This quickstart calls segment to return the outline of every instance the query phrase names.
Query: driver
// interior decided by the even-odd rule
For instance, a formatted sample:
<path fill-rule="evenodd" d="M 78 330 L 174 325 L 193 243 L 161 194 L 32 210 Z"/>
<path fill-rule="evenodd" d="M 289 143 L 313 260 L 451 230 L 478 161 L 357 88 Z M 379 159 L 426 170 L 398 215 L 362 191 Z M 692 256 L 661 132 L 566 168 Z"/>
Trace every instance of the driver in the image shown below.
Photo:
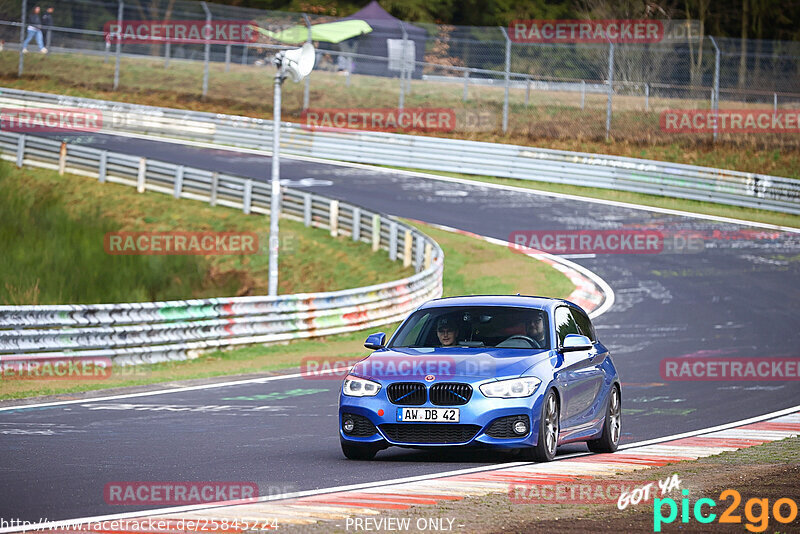
<path fill-rule="evenodd" d="M 446 317 L 440 317 L 437 322 L 437 334 L 440 344 L 444 347 L 456 345 L 457 331 L 456 325 L 452 318 Z"/>
<path fill-rule="evenodd" d="M 538 348 L 544 348 L 546 345 L 545 337 L 544 316 L 542 312 L 534 312 L 528 319 L 526 323 L 526 335 L 532 339 L 538 344 Z"/>

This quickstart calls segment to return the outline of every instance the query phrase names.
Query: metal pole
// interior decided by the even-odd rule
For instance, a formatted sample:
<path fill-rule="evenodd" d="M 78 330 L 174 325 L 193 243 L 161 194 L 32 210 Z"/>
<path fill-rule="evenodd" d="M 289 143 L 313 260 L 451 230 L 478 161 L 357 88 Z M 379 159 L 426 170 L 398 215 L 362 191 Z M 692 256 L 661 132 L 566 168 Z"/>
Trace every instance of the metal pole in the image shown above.
<path fill-rule="evenodd" d="M 466 102 L 468 98 L 468 91 L 469 75 L 469 71 L 465 69 L 464 74 L 464 79 L 463 94 L 462 99 L 465 103 Z"/>
<path fill-rule="evenodd" d="M 245 44 L 243 47 L 242 57 L 241 64 L 245 66 L 248 62 L 248 55 L 249 45 Z"/>
<path fill-rule="evenodd" d="M 585 80 L 581 80 L 581 110 L 583 111 L 585 107 L 585 89 L 586 83 L 585 85 Z"/>
<path fill-rule="evenodd" d="M 774 114 L 778 114 L 777 113 L 778 100 L 777 93 L 774 93 L 774 103 L 773 101 Z"/>
<path fill-rule="evenodd" d="M 400 84 L 400 91 L 398 108 L 402 110 L 404 108 L 405 90 L 405 76 L 406 64 L 405 57 L 407 41 L 407 33 L 405 29 L 405 26 L 401 20 L 400 25 L 403 35 L 401 55 Z"/>
<path fill-rule="evenodd" d="M 282 65 L 278 64 L 274 80 L 273 143 L 271 177 L 271 197 L 270 220 L 269 253 L 269 267 L 268 294 L 272 296 L 277 296 L 278 278 L 279 227 L 280 207 L 280 163 L 279 159 L 280 143 L 281 111 L 281 87 L 283 71 Z M 279 51 L 279 55 L 282 59 L 283 53 Z"/>
<path fill-rule="evenodd" d="M 117 40 L 115 54 L 116 55 L 115 62 L 115 70 L 113 84 L 113 89 L 117 90 L 119 83 L 121 51 L 122 29 L 124 12 L 124 4 L 123 0 L 118 0 L 118 17 L 117 21 L 118 27 Z"/>
<path fill-rule="evenodd" d="M 645 83 L 645 111 L 649 111 L 649 83 Z"/>
<path fill-rule="evenodd" d="M 171 52 L 171 42 L 167 41 L 166 45 L 165 46 L 165 57 L 164 68 L 168 68 Z"/>
<path fill-rule="evenodd" d="M 614 44 L 612 41 L 609 45 L 609 55 L 608 78 L 609 88 L 608 86 L 607 106 L 606 129 L 606 140 L 608 141 L 610 136 L 610 132 L 612 109 L 613 82 L 614 66 Z"/>
<path fill-rule="evenodd" d="M 307 110 L 309 108 L 310 92 L 310 75 L 305 77 L 304 84 L 303 106 L 303 110 Z M 312 43 L 312 31 L 310 19 L 306 13 L 302 13 L 304 18 L 308 29 L 307 40 L 308 43 Z"/>
<path fill-rule="evenodd" d="M 225 53 L 225 72 L 229 72 L 230 68 L 231 52 L 231 44 L 229 43 L 230 44 L 226 44 Z"/>
<path fill-rule="evenodd" d="M 26 27 L 27 11 L 27 0 L 22 0 L 22 7 L 21 20 L 19 50 L 18 73 L 18 77 L 21 77 L 23 73 L 24 65 L 23 43 L 24 43 Z"/>
<path fill-rule="evenodd" d="M 498 28 L 500 28 L 506 40 L 505 61 L 505 86 L 502 121 L 502 130 L 504 134 L 508 131 L 509 100 L 510 78 L 511 41 L 505 28 L 501 26 Z"/>
<path fill-rule="evenodd" d="M 205 98 L 207 94 L 208 88 L 209 69 L 210 49 L 210 44 L 207 38 L 204 47 L 204 69 L 202 85 L 202 97 Z M 212 18 L 211 13 L 207 6 L 206 2 L 202 0 L 201 4 L 206 14 L 206 24 L 210 26 Z"/>
<path fill-rule="evenodd" d="M 715 62 L 714 83 L 712 108 L 715 115 L 713 137 L 713 141 L 716 142 L 718 135 L 718 120 L 719 100 L 720 96 L 719 89 L 720 65 L 720 51 L 715 40 L 711 35 L 709 37 L 715 49 Z"/>
<path fill-rule="evenodd" d="M 528 107 L 529 103 L 530 89 L 531 81 L 530 77 L 526 77 L 526 87 L 525 102 L 525 106 Z"/>

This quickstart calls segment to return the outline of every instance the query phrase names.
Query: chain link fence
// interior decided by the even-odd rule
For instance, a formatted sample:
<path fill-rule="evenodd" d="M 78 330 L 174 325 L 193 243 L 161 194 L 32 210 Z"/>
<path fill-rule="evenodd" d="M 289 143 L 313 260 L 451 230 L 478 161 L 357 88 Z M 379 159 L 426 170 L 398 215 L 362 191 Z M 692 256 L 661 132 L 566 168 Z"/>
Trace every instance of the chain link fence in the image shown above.
<path fill-rule="evenodd" d="M 453 111 L 456 123 L 436 128 L 444 135 L 480 139 L 501 135 L 537 139 L 617 140 L 641 143 L 724 142 L 786 147 L 800 146 L 798 128 L 783 128 L 783 113 L 796 122 L 800 100 L 800 43 L 703 37 L 646 44 L 592 43 L 525 43 L 512 41 L 505 27 L 467 27 L 405 22 L 387 18 L 371 24 L 372 32 L 335 43 L 316 41 L 317 59 L 313 74 L 301 85 L 285 84 L 283 110 L 289 120 L 304 120 L 303 111 L 310 108 L 343 110 L 443 108 Z M 33 3 L 27 0 L 17 4 L 0 4 L 0 35 L 5 47 L 0 56 L 0 75 L 55 79 L 73 85 L 106 90 L 149 91 L 164 95 L 165 101 L 194 96 L 229 103 L 256 116 L 269 113 L 271 100 L 272 57 L 277 50 L 299 46 L 296 35 L 311 41 L 313 25 L 342 20 L 333 17 L 260 10 L 184 0 L 60 0 L 55 8 L 52 25 L 44 28 L 49 53 L 22 53 L 23 12 L 27 18 Z M 257 29 L 251 42 L 115 42 L 109 38 L 108 23 L 159 21 L 247 21 Z M 777 126 L 738 131 L 723 128 L 665 127 L 665 114 L 671 110 L 723 112 L 727 110 L 745 110 L 782 115 Z M 279 38 L 297 29 L 294 42 Z"/>

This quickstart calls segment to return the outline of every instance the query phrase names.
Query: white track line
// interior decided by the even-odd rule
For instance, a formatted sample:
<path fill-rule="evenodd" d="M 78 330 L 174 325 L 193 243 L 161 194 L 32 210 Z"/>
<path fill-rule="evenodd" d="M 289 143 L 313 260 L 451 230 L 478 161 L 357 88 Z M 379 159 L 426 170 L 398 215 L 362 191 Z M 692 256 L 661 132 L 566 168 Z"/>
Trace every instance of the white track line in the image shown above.
<path fill-rule="evenodd" d="M 364 169 L 391 174 L 398 174 L 413 177 L 498 189 L 606 205 L 707 220 L 776 230 L 800 234 L 800 228 L 789 227 L 720 216 L 708 215 L 667 208 L 661 208 L 619 201 L 601 199 L 571 194 L 551 192 L 510 185 L 498 184 L 476 180 L 443 176 L 424 172 L 395 169 L 373 165 L 282 153 L 281 158 L 317 163 Z M 190 141 L 158 136 L 111 131 L 101 131 L 102 134 L 177 144 L 264 156 L 271 156 L 271 151 L 228 146 L 196 141 Z M 533 184 L 537 181 L 527 180 Z M 501 178 L 510 180 L 514 178 Z"/>
<path fill-rule="evenodd" d="M 339 492 L 379 487 L 404 483 L 422 481 L 487 471 L 499 470 L 526 465 L 532 465 L 537 462 L 512 462 L 502 464 L 472 468 L 373 482 L 318 489 L 244 500 L 241 504 L 275 501 Z M 78 523 L 93 523 L 101 521 L 132 518 L 212 509 L 234 505 L 237 502 L 227 501 L 223 503 L 209 503 L 196 505 L 173 507 L 118 514 L 77 518 L 53 522 L 31 524 L 19 527 L 8 527 L 0 529 L 0 534 L 36 529 L 70 527 Z M 619 450 L 626 450 L 683 438 L 690 437 L 733 428 L 794 413 L 800 410 L 800 404 L 793 407 L 730 423 L 620 446 Z M 560 456 L 555 461 L 591 455 L 587 453 L 576 453 Z"/>

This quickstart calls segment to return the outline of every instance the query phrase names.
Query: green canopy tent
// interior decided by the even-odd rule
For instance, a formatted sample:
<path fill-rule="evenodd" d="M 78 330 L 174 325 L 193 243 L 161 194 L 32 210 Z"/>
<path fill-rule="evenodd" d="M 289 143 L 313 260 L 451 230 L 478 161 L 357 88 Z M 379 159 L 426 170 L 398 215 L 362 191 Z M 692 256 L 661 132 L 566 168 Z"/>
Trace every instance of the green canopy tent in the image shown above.
<path fill-rule="evenodd" d="M 370 33 L 372 29 L 369 24 L 362 20 L 347 20 L 335 22 L 318 24 L 311 26 L 311 40 L 316 41 L 332 43 L 339 43 L 351 38 Z M 278 32 L 274 32 L 255 26 L 254 27 L 258 32 L 278 41 L 290 44 L 299 44 L 308 41 L 308 27 L 304 25 L 297 25 Z"/>

